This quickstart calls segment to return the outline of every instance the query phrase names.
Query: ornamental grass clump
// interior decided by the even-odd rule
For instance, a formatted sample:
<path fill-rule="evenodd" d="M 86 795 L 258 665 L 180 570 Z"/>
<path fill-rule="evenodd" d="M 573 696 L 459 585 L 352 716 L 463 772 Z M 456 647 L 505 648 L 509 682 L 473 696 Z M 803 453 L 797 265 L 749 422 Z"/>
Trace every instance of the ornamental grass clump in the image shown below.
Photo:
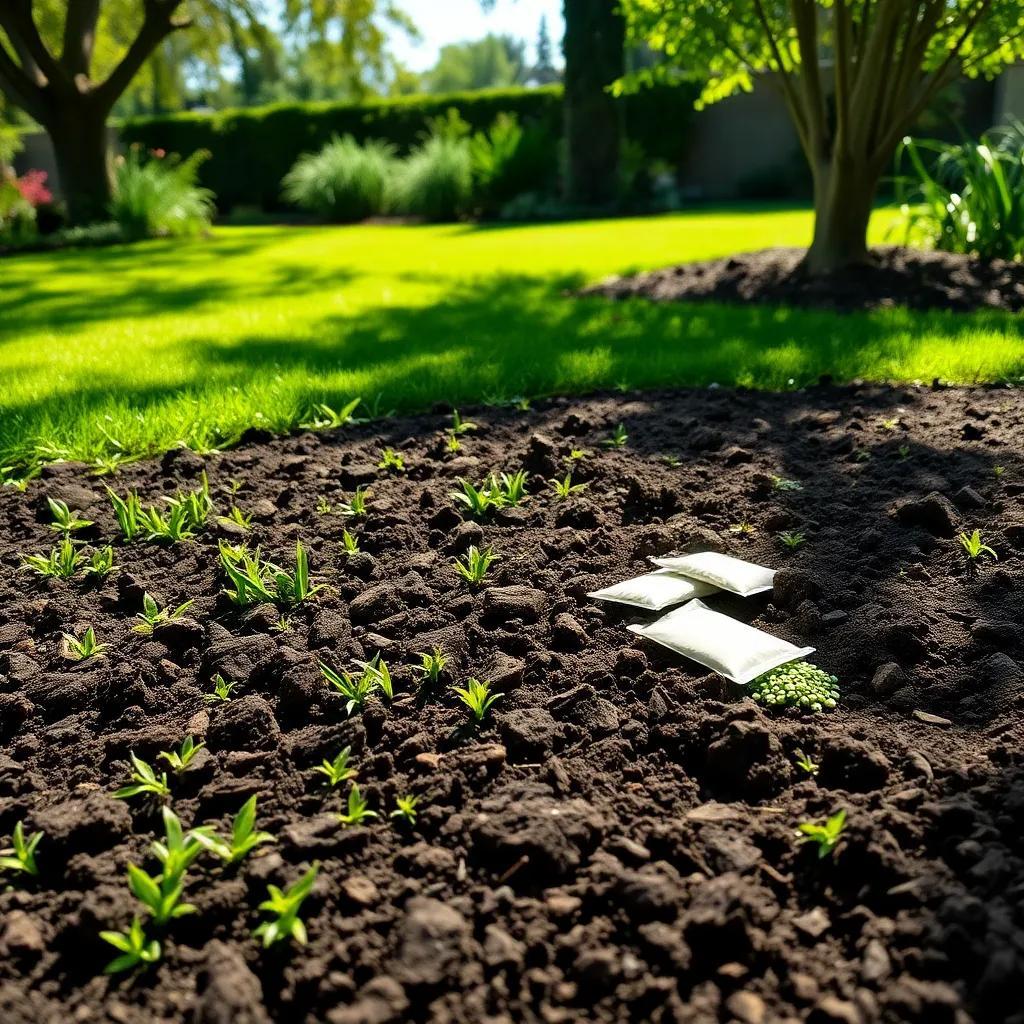
<path fill-rule="evenodd" d="M 837 677 L 829 674 L 807 662 L 797 661 L 773 669 L 756 678 L 750 685 L 750 695 L 756 701 L 770 708 L 795 708 L 816 713 L 836 708 L 840 695 Z"/>

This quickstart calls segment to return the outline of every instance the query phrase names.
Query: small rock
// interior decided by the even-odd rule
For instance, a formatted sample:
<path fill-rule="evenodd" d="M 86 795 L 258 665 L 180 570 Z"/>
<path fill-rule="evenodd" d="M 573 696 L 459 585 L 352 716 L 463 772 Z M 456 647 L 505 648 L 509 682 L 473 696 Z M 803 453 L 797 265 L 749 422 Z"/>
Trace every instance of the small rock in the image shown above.
<path fill-rule="evenodd" d="M 498 967 L 509 966 L 518 968 L 522 965 L 525 959 L 526 948 L 523 943 L 515 939 L 503 929 L 494 924 L 490 924 L 485 927 L 484 950 L 484 958 L 489 967 Z"/>
<path fill-rule="evenodd" d="M 884 981 L 889 975 L 891 971 L 891 961 L 888 953 L 883 944 L 878 939 L 870 939 L 866 945 L 862 959 L 861 974 L 865 981 L 874 983 Z"/>
<path fill-rule="evenodd" d="M 34 959 L 45 951 L 46 945 L 44 938 L 34 919 L 22 910 L 15 909 L 8 912 L 0 922 L 0 958 L 5 960 Z"/>
<path fill-rule="evenodd" d="M 504 619 L 518 618 L 528 622 L 535 622 L 542 616 L 546 603 L 546 595 L 540 591 L 523 585 L 515 585 L 506 587 L 492 587 L 485 592 L 483 605 L 486 612 Z"/>
<path fill-rule="evenodd" d="M 552 623 L 552 637 L 555 647 L 560 650 L 578 650 L 587 646 L 589 639 L 585 630 L 575 617 L 566 612 L 556 615 Z"/>
<path fill-rule="evenodd" d="M 906 684 L 906 677 L 900 666 L 892 661 L 879 666 L 875 671 L 870 684 L 872 692 L 881 698 L 890 695 Z"/>
<path fill-rule="evenodd" d="M 950 538 L 957 532 L 958 517 L 956 509 L 948 499 L 936 492 L 932 492 L 920 499 L 909 499 L 897 505 L 893 513 L 898 521 L 904 525 L 917 526 L 925 529 L 934 536 Z"/>
<path fill-rule="evenodd" d="M 732 994 L 726 1001 L 726 1008 L 736 1019 L 744 1024 L 762 1024 L 767 1018 L 767 1008 L 763 999 L 754 993 L 747 991 L 740 991 Z"/>
<path fill-rule="evenodd" d="M 349 609 L 352 622 L 375 622 L 395 614 L 402 610 L 404 605 L 396 588 L 390 583 L 382 583 L 371 587 L 352 600 Z"/>
<path fill-rule="evenodd" d="M 211 750 L 252 750 L 271 749 L 277 745 L 281 730 L 268 702 L 258 695 L 250 694 L 223 704 L 208 729 L 208 743 Z"/>
<path fill-rule="evenodd" d="M 362 875 L 351 875 L 344 878 L 341 887 L 344 895 L 353 903 L 361 907 L 369 907 L 379 900 L 379 890 L 372 880 Z"/>
<path fill-rule="evenodd" d="M 824 996 L 815 1006 L 807 1018 L 807 1024 L 862 1024 L 861 1017 L 854 1003 L 839 999 L 833 996 Z"/>
<path fill-rule="evenodd" d="M 792 923 L 797 929 L 813 939 L 817 939 L 831 928 L 831 922 L 825 910 L 820 907 L 816 907 L 811 910 L 794 918 Z"/>
<path fill-rule="evenodd" d="M 205 948 L 206 960 L 197 985 L 198 998 L 193 1019 L 196 1024 L 270 1024 L 270 1017 L 263 1005 L 263 991 L 259 980 L 249 968 L 237 948 L 217 940 L 212 940 Z"/>
<path fill-rule="evenodd" d="M 560 733 L 560 727 L 549 711 L 535 706 L 510 711 L 502 717 L 500 725 L 503 740 L 514 757 L 527 760 L 541 759 L 553 749 L 554 744 Z"/>
<path fill-rule="evenodd" d="M 459 976 L 459 968 L 470 959 L 466 950 L 471 938 L 471 925 L 454 907 L 435 899 L 424 897 L 414 897 L 408 903 L 405 916 L 398 928 L 399 944 L 397 954 L 390 971 L 401 984 L 417 986 L 436 986 Z"/>

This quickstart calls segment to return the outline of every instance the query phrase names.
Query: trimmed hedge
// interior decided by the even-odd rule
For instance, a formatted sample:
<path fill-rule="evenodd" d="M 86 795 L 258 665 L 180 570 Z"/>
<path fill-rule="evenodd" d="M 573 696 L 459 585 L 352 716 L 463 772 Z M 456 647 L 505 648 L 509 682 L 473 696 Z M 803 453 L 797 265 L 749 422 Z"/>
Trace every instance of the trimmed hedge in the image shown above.
<path fill-rule="evenodd" d="M 529 187 L 540 192 L 553 187 L 557 173 L 559 144 L 562 133 L 562 91 L 560 85 L 537 88 L 494 89 L 467 93 L 374 100 L 362 103 L 287 103 L 263 107 L 227 110 L 211 114 L 186 113 L 132 120 L 122 124 L 120 135 L 124 145 L 136 144 L 186 155 L 204 148 L 212 154 L 201 170 L 201 185 L 212 190 L 222 211 L 242 204 L 270 210 L 282 208 L 281 181 L 301 154 L 318 150 L 334 135 L 351 134 L 358 142 L 376 138 L 392 142 L 401 154 L 409 152 L 427 129 L 427 122 L 454 107 L 474 131 L 489 129 L 499 112 L 513 113 L 532 134 L 543 140 L 545 159 L 537 162 L 536 178 Z M 624 99 L 628 134 L 650 155 L 677 164 L 683 156 L 694 92 L 690 87 L 655 89 Z"/>

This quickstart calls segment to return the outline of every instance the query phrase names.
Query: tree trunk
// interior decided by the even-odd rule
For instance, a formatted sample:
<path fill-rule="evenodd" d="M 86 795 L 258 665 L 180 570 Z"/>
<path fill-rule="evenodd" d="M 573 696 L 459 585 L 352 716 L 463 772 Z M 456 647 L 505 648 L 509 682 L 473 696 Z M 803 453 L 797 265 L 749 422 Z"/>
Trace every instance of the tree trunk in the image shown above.
<path fill-rule="evenodd" d="M 567 201 L 589 205 L 604 205 L 614 200 L 617 192 L 620 138 L 622 134 L 621 108 L 606 88 L 624 73 L 625 22 L 619 10 L 618 0 L 563 0 L 565 23 L 564 49 L 565 59 L 564 92 L 566 159 L 564 190 Z"/>
<path fill-rule="evenodd" d="M 834 272 L 852 265 L 869 263 L 867 231 L 878 182 L 879 174 L 853 162 L 831 161 L 814 169 L 815 216 L 813 240 L 801 265 L 813 275 Z"/>
<path fill-rule="evenodd" d="M 109 207 L 112 196 L 112 178 L 106 125 L 104 119 L 80 110 L 63 111 L 59 119 L 51 122 L 45 126 L 53 144 L 60 186 L 67 208 L 69 222 L 74 225 L 81 225 L 109 219 Z"/>

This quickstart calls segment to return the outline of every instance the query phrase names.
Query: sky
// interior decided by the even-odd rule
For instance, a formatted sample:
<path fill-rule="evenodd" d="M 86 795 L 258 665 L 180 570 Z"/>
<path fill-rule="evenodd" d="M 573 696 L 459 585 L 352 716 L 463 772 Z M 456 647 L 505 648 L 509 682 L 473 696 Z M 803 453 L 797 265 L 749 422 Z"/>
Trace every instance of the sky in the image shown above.
<path fill-rule="evenodd" d="M 478 39 L 489 33 L 512 35 L 527 41 L 529 55 L 532 60 L 541 16 L 546 15 L 556 63 L 560 63 L 560 43 L 563 30 L 562 0 L 497 0 L 491 13 L 484 13 L 478 0 L 405 0 L 400 5 L 418 27 L 422 38 L 418 44 L 411 43 L 403 34 L 392 39 L 393 52 L 403 65 L 414 71 L 423 71 L 434 66 L 441 47 L 447 44 Z"/>

